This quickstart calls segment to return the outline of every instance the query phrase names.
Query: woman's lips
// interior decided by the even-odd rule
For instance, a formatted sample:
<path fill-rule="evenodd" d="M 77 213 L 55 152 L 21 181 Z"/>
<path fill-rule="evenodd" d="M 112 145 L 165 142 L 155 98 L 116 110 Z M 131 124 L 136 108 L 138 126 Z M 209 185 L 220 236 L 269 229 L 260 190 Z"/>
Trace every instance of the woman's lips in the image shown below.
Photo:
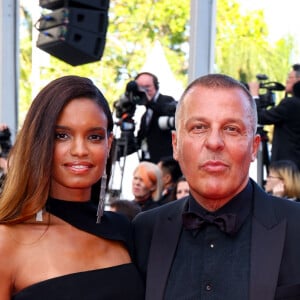
<path fill-rule="evenodd" d="M 91 163 L 85 162 L 81 162 L 83 163 L 68 163 L 64 164 L 65 167 L 73 173 L 80 174 L 86 173 L 87 172 L 91 169 L 93 165 Z"/>

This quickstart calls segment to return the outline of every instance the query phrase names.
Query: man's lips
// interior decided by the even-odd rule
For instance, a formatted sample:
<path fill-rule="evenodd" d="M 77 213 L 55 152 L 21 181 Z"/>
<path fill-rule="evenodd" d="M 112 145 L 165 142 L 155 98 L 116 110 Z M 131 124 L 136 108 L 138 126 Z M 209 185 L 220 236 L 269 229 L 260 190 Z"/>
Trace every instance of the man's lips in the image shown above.
<path fill-rule="evenodd" d="M 207 161 L 201 165 L 201 169 L 203 169 L 209 172 L 220 172 L 224 171 L 228 169 L 228 165 L 222 161 L 218 161 L 212 160 L 211 161 Z"/>

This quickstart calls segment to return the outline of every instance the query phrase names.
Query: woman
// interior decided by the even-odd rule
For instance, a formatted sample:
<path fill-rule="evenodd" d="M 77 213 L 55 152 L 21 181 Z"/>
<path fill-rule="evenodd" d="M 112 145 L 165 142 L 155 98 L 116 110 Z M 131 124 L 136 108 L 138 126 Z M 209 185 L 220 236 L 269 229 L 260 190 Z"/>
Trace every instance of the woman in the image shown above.
<path fill-rule="evenodd" d="M 134 202 L 140 206 L 142 211 L 145 211 L 159 206 L 158 202 L 161 196 L 162 192 L 162 173 L 159 167 L 155 164 L 151 162 L 145 161 L 141 161 L 133 172 L 132 190 L 134 197 Z"/>
<path fill-rule="evenodd" d="M 180 199 L 189 195 L 189 185 L 185 177 L 183 176 L 179 178 L 174 189 L 174 193 L 175 197 L 174 198 L 175 200 Z"/>
<path fill-rule="evenodd" d="M 89 79 L 76 76 L 66 76 L 50 82 L 36 97 L 29 110 L 23 126 L 18 135 L 8 162 L 8 171 L 0 201 L 0 300 L 27 300 L 42 299 L 88 299 L 124 299 L 124 295 L 128 295 L 128 299 L 143 299 L 143 285 L 130 256 L 131 242 L 129 222 L 121 216 L 112 212 L 105 212 L 100 220 L 102 212 L 98 211 L 99 217 L 96 224 L 97 208 L 90 199 L 101 196 L 99 208 L 103 207 L 103 194 L 105 186 L 106 169 L 109 170 L 109 154 L 112 141 L 113 120 L 106 99 Z M 100 193 L 101 176 L 103 177 L 102 189 Z"/>
<path fill-rule="evenodd" d="M 265 188 L 266 192 L 273 194 L 275 196 L 281 197 L 293 200 L 299 201 L 300 197 L 300 175 L 299 170 L 297 166 L 293 161 L 287 160 L 279 160 L 271 163 L 269 167 L 269 173 L 266 181 Z"/>

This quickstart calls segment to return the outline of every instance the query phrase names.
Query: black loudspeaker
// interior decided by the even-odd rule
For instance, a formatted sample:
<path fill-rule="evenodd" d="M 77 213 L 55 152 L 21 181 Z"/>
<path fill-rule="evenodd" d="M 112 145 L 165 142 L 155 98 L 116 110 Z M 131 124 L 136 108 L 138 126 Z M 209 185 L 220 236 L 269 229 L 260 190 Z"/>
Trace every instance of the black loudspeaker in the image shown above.
<path fill-rule="evenodd" d="M 66 25 L 71 24 L 71 26 L 79 28 L 83 30 L 100 34 L 105 35 L 107 30 L 108 22 L 108 14 L 104 11 L 98 10 L 94 10 L 78 8 L 61 8 L 56 10 L 51 13 L 41 17 L 37 24 L 39 32 L 53 27 L 62 25 Z"/>
<path fill-rule="evenodd" d="M 36 28 L 40 31 L 36 45 L 42 50 L 60 59 L 73 66 L 82 65 L 100 60 L 104 52 L 108 22 L 108 14 L 109 0 L 84 0 L 62 1 L 40 0 L 40 5 L 44 8 L 54 8 L 56 9 L 46 15 L 42 15 L 36 24 Z"/>
<path fill-rule="evenodd" d="M 92 33 L 85 31 L 75 27 L 62 25 L 51 28 L 49 30 L 41 32 L 39 35 L 37 43 L 37 47 L 54 56 L 68 63 L 73 66 L 76 66 L 92 62 L 98 61 L 102 56 L 104 50 L 105 42 L 105 36 Z"/>
<path fill-rule="evenodd" d="M 109 7 L 109 0 L 39 0 L 39 5 L 43 8 L 54 10 L 55 9 L 63 7 L 82 7 L 98 9 L 103 10 L 107 10 Z"/>

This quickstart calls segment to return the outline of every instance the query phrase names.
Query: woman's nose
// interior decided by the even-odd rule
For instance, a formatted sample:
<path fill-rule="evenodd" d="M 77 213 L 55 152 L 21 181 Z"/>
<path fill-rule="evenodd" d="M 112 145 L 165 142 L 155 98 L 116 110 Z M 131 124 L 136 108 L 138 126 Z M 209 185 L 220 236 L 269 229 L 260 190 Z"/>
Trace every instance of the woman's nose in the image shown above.
<path fill-rule="evenodd" d="M 80 138 L 76 138 L 72 141 L 71 146 L 71 154 L 73 155 L 80 156 L 84 156 L 88 154 L 88 148 L 84 139 Z"/>

